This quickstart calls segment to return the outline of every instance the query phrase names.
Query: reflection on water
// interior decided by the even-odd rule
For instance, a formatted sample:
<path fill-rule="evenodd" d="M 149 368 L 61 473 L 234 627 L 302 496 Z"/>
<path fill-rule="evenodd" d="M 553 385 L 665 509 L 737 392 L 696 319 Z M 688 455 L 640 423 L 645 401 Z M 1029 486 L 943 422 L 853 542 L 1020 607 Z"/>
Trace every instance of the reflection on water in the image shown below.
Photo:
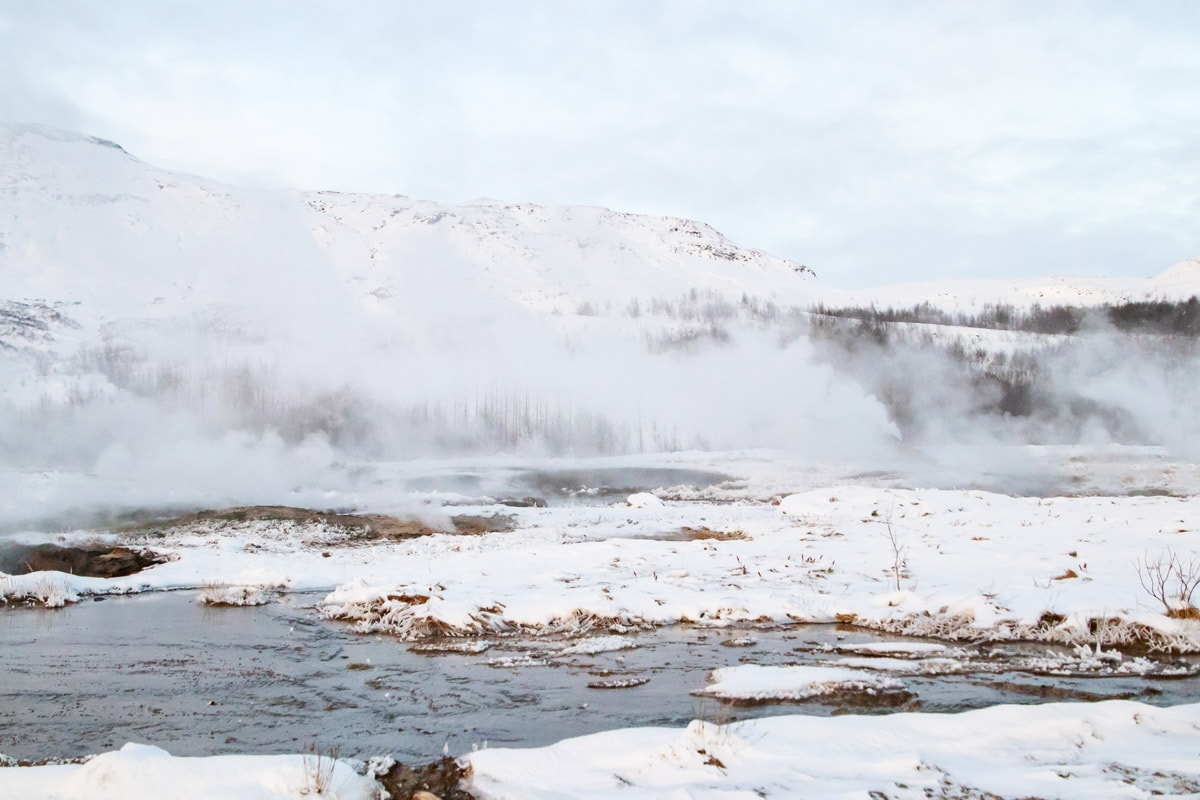
<path fill-rule="evenodd" d="M 248 608 L 202 608 L 185 592 L 83 602 L 66 610 L 0 609 L 0 752 L 19 758 L 65 757 L 117 748 L 127 741 L 156 743 L 178 755 L 295 752 L 311 743 L 361 757 L 388 752 L 409 763 L 433 760 L 448 742 L 451 753 L 468 752 L 475 744 L 538 746 L 567 737 L 620 727 L 654 725 L 680 726 L 694 718 L 735 719 L 783 713 L 832 714 L 840 709 L 819 703 L 718 708 L 715 700 L 693 697 L 713 668 L 742 664 L 810 663 L 835 657 L 829 647 L 881 640 L 866 633 L 829 626 L 793 626 L 768 630 L 673 628 L 628 636 L 637 648 L 591 654 L 558 654 L 568 643 L 547 640 L 459 639 L 446 642 L 453 652 L 353 634 L 340 624 L 322 621 L 298 604 L 315 598 L 294 597 L 280 604 Z M 1005 702 L 1041 702 L 1048 699 L 1128 696 L 1159 704 L 1189 702 L 1200 688 L 1197 677 L 1168 680 L 1136 677 L 1048 677 L 1007 671 L 1000 662 L 984 673 L 936 676 L 900 676 L 924 711 L 959 710 Z M 630 688 L 588 688 L 635 682 Z M 855 713 L 895 710 L 854 707 Z"/>

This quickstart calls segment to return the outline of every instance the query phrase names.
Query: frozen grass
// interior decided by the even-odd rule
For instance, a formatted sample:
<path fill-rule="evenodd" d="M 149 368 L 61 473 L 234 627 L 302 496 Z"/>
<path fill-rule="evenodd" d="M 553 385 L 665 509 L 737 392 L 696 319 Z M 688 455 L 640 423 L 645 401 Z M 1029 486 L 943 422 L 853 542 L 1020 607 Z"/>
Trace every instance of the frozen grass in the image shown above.
<path fill-rule="evenodd" d="M 275 590 L 262 586 L 240 586 L 213 582 L 205 584 L 197 598 L 198 603 L 209 606 L 260 606 L 271 602 L 275 595 Z"/>
<path fill-rule="evenodd" d="M 60 608 L 77 601 L 80 597 L 73 589 L 69 581 L 69 576 L 57 573 L 51 573 L 44 575 L 37 575 L 31 578 L 18 579 L 11 576 L 0 578 L 0 603 L 16 603 L 39 604 L 47 608 Z"/>

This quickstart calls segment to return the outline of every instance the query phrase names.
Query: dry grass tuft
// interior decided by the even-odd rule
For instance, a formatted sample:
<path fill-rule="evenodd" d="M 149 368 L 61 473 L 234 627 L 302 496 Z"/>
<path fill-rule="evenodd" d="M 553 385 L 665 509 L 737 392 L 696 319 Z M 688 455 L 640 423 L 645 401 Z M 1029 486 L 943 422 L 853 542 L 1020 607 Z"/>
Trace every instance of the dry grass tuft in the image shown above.
<path fill-rule="evenodd" d="M 1190 605 L 1183 608 L 1172 608 L 1167 610 L 1166 616 L 1173 619 L 1200 621 L 1200 609 Z"/>
<path fill-rule="evenodd" d="M 322 797 L 331 789 L 332 779 L 336 768 L 339 750 L 336 746 L 327 751 L 321 750 L 314 744 L 309 746 L 303 757 L 303 765 L 304 783 L 301 789 L 301 794 Z"/>
<path fill-rule="evenodd" d="M 1135 562 L 1141 587 L 1153 598 L 1163 605 L 1166 616 L 1175 619 L 1200 619 L 1200 612 L 1192 602 L 1193 595 L 1200 585 L 1200 557 L 1194 555 L 1184 559 L 1172 551 L 1168 551 L 1152 561 L 1149 557 Z"/>
<path fill-rule="evenodd" d="M 480 516 L 455 516 L 450 519 L 451 526 L 443 530 L 415 517 L 397 517 L 379 514 L 354 514 L 284 506 L 245 506 L 214 510 L 202 511 L 152 523 L 142 523 L 121 529 L 124 534 L 153 534 L 175 528 L 187 528 L 200 525 L 223 526 L 262 521 L 324 526 L 343 529 L 349 533 L 349 542 L 386 540 L 398 541 L 441 533 L 454 532 L 467 535 L 509 531 L 514 527 L 513 517 L 506 515 Z"/>
<path fill-rule="evenodd" d="M 739 529 L 728 531 L 720 531 L 711 529 L 705 526 L 695 527 L 696 528 L 685 526 L 680 529 L 680 534 L 683 539 L 691 541 L 708 540 L 728 541 L 749 539 L 745 532 Z"/>

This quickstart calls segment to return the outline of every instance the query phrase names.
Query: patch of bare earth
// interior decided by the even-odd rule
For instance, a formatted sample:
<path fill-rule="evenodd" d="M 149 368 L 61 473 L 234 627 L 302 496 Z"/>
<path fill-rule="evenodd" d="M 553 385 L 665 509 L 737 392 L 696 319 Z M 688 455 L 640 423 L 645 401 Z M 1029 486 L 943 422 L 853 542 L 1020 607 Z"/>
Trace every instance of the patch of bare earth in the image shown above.
<path fill-rule="evenodd" d="M 709 540 L 729 541 L 734 540 L 745 540 L 749 538 L 742 530 L 721 531 L 712 529 L 705 526 L 693 527 L 684 526 L 680 530 L 681 536 L 690 541 Z"/>
<path fill-rule="evenodd" d="M 452 530 L 436 527 L 416 517 L 400 517 L 378 514 L 356 514 L 283 506 L 247 506 L 197 512 L 153 523 L 143 523 L 121 529 L 125 534 L 159 535 L 168 530 L 208 525 L 233 524 L 262 521 L 324 526 L 340 528 L 349 532 L 348 543 L 367 541 L 398 541 L 441 533 L 456 533 L 464 535 L 475 535 L 513 530 L 513 517 L 506 515 L 481 516 L 457 515 L 450 518 Z"/>
<path fill-rule="evenodd" d="M 40 544 L 10 546 L 0 553 L 0 572 L 16 575 L 47 571 L 54 571 L 86 577 L 115 578 L 136 574 L 149 567 L 170 560 L 166 556 L 148 549 L 92 544 L 75 546 L 71 545 Z"/>
<path fill-rule="evenodd" d="M 453 758 L 445 757 L 430 764 L 413 768 L 399 763 L 394 763 L 387 772 L 375 777 L 392 798 L 405 799 L 420 796 L 419 792 L 429 792 L 441 800 L 475 800 L 474 795 L 459 788 L 459 784 L 468 776 L 468 768 L 461 767 Z"/>

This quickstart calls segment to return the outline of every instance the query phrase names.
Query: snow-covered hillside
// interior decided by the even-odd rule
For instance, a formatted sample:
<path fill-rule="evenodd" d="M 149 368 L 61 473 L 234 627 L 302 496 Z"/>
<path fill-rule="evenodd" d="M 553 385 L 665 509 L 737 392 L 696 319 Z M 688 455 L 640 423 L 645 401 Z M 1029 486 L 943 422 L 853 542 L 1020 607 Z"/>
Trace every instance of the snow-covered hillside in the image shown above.
<path fill-rule="evenodd" d="M 281 297 L 312 312 L 352 313 L 336 301 L 345 299 L 373 314 L 452 316 L 453 308 L 428 308 L 429 300 L 456 303 L 468 298 L 499 305 L 516 303 L 545 312 L 573 313 L 580 304 L 623 303 L 633 298 L 679 295 L 693 288 L 779 296 L 795 304 L 810 295 L 810 269 L 730 242 L 709 226 L 676 218 L 639 216 L 586 207 L 557 208 L 483 201 L 454 206 L 399 197 L 260 191 L 170 172 L 144 164 L 113 143 L 42 126 L 0 126 L 0 245 L 7 297 L 79 302 L 78 317 L 108 321 L 134 316 L 156 318 L 214 307 L 237 307 Z"/>
<path fill-rule="evenodd" d="M 856 305 L 876 305 L 880 307 L 908 307 L 921 303 L 928 303 L 944 309 L 969 311 L 987 304 L 1005 304 L 1023 308 L 1036 304 L 1043 306 L 1089 306 L 1163 300 L 1182 301 L 1200 293 L 1200 259 L 1192 258 L 1176 264 L 1157 275 L 1138 279 L 1068 276 L 1057 276 L 1028 280 L 966 280 L 934 283 L 918 282 L 892 285 L 854 292 L 850 299 Z"/>
<path fill-rule="evenodd" d="M 1200 259 L 1183 262 L 1150 279 L 1053 278 L 1040 281 L 977 281 L 899 285 L 848 294 L 819 285 L 808 267 L 734 244 L 706 224 L 677 218 L 627 214 L 591 207 L 554 208 L 486 200 L 454 206 L 396 196 L 267 191 L 233 186 L 149 166 L 109 141 L 36 125 L 0 125 L 0 268 L 5 276 L 1 299 L 71 304 L 68 316 L 90 328 L 106 323 L 187 318 L 215 328 L 245 317 L 308 328 L 334 318 L 343 332 L 361 325 L 387 335 L 425 336 L 534 312 L 539 316 L 593 316 L 606 310 L 623 312 L 698 291 L 737 300 L 746 296 L 788 307 L 863 304 L 903 306 L 925 301 L 951 309 L 989 303 L 1095 304 L 1133 299 L 1184 299 L 1200 290 Z"/>

